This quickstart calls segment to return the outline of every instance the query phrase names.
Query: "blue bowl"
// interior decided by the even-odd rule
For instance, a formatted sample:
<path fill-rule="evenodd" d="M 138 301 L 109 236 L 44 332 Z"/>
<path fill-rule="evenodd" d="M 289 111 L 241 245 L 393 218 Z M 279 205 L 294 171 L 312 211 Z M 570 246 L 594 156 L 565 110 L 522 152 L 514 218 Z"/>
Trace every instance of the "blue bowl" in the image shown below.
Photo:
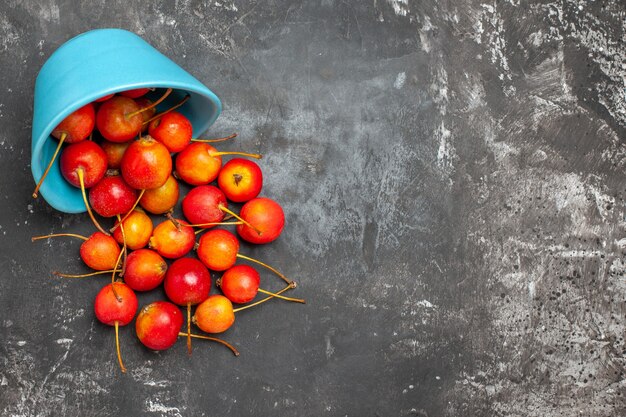
<path fill-rule="evenodd" d="M 222 107 L 219 98 L 203 84 L 134 33 L 119 29 L 99 29 L 87 32 L 70 39 L 55 51 L 41 68 L 35 83 L 34 110 L 32 129 L 32 145 L 31 168 L 35 182 L 39 181 L 58 143 L 50 134 L 55 127 L 67 116 L 84 105 L 106 95 L 126 90 L 147 87 L 173 88 L 174 92 L 159 107 L 165 109 L 189 94 L 190 98 L 179 110 L 192 122 L 194 138 L 198 136 L 214 123 L 221 112 Z M 67 183 L 61 175 L 58 158 L 40 189 L 41 196 L 55 209 L 68 213 L 80 213 L 86 211 L 80 190 Z"/>

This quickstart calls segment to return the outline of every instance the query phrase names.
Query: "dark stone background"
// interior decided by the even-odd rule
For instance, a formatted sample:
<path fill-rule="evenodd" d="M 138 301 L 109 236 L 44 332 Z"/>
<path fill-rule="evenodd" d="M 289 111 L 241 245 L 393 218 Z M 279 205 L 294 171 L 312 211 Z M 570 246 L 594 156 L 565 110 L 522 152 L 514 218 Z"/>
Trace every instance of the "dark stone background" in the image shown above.
<path fill-rule="evenodd" d="M 626 414 L 625 356 L 626 140 L 624 9 L 622 1 L 440 1 L 384 0 L 358 1 L 96 1 L 92 2 L 4 0 L 0 6 L 0 147 L 2 154 L 0 234 L 0 414 L 10 416 L 209 416 L 213 415 L 350 416 L 614 416 Z M 82 271 L 76 242 L 65 239 L 31 245 L 30 236 L 61 230 L 86 233 L 91 229 L 85 215 L 64 215 L 31 198 L 30 133 L 34 79 L 45 59 L 70 36 L 98 27 L 122 27 L 136 32 L 210 86 L 224 102 L 224 112 L 206 137 L 239 131 L 240 138 L 219 148 L 262 152 L 266 180 L 263 194 L 283 203 L 288 223 L 282 238 L 267 247 L 245 250 L 274 264 L 301 284 L 293 294 L 308 299 L 306 307 L 276 301 L 242 315 L 225 336 L 243 352 L 238 359 L 216 345 L 197 343 L 193 357 L 188 357 L 183 343 L 158 355 L 141 348 L 131 327 L 122 330 L 123 351 L 130 373 L 121 376 L 114 357 L 113 331 L 95 321 L 91 304 L 102 280 L 69 281 L 51 277 L 51 270 Z M 263 274 L 267 287 L 281 287 L 274 276 Z M 141 303 L 164 296 L 158 292 L 140 297 Z"/>

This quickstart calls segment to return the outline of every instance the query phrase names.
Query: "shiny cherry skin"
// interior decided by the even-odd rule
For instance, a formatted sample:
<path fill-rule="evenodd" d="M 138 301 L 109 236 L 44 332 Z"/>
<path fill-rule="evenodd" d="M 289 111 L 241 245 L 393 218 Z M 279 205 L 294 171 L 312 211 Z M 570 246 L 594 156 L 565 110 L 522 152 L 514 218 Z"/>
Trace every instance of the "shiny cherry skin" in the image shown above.
<path fill-rule="evenodd" d="M 128 325 L 133 319 L 138 308 L 138 301 L 136 296 L 132 289 L 127 285 L 119 282 L 110 283 L 103 287 L 97 295 L 95 299 L 94 306 L 95 314 L 98 320 L 104 324 L 114 326 L 117 321 L 120 326 Z M 115 291 L 112 290 L 114 285 Z"/>
<path fill-rule="evenodd" d="M 192 224 L 216 223 L 223 220 L 225 213 L 219 208 L 220 206 L 227 207 L 227 202 L 226 197 L 220 189 L 211 185 L 204 185 L 195 187 L 189 191 L 182 201 L 182 208 L 185 218 Z M 206 226 L 207 229 L 214 226 Z"/>
<path fill-rule="evenodd" d="M 217 271 L 223 271 L 232 267 L 235 263 L 237 258 L 236 256 L 239 250 L 239 242 L 233 233 L 223 229 L 214 229 L 206 232 L 201 236 L 197 250 L 198 257 L 210 270 Z"/>
<path fill-rule="evenodd" d="M 89 103 L 75 111 L 68 116 L 55 127 L 51 134 L 55 138 L 60 139 L 64 134 L 66 135 L 65 142 L 70 144 L 83 141 L 89 137 L 93 130 L 95 125 L 95 110 L 93 104 Z"/>
<path fill-rule="evenodd" d="M 229 200 L 235 202 L 245 202 L 257 197 L 262 188 L 263 180 L 262 171 L 256 163 L 248 159 L 240 158 L 234 158 L 227 162 L 220 171 L 218 177 L 218 184 L 221 189 Z"/>
<path fill-rule="evenodd" d="M 222 159 L 220 155 L 214 155 L 217 151 L 214 147 L 206 143 L 200 142 L 193 142 L 178 154 L 175 162 L 176 172 L 180 179 L 192 185 L 203 185 L 208 184 L 216 179 L 222 164 Z"/>
<path fill-rule="evenodd" d="M 153 138 L 165 145 L 170 152 L 179 152 L 186 148 L 190 143 L 192 138 L 193 128 L 191 123 L 185 116 L 178 112 L 172 111 L 151 122 L 148 131 Z"/>
<path fill-rule="evenodd" d="M 191 305 L 195 305 L 205 300 L 209 295 L 211 284 L 211 277 L 207 268 L 199 261 L 193 258 L 180 258 L 173 262 L 167 271 L 164 283 L 165 292 L 168 298 L 174 303 L 182 306 Z"/>
<path fill-rule="evenodd" d="M 143 96 L 149 92 L 151 88 L 137 88 L 139 89 L 134 89 L 123 91 L 119 93 L 122 96 L 127 97 L 132 99 L 136 99 Z"/>
<path fill-rule="evenodd" d="M 120 168 L 122 175 L 127 183 L 132 187 L 139 190 L 148 189 L 152 189 L 160 187 L 165 183 L 171 174 L 172 168 L 172 162 L 170 154 L 166 147 L 149 136 L 145 136 L 131 144 L 126 151 L 122 159 Z"/>
<path fill-rule="evenodd" d="M 179 197 L 179 184 L 171 174 L 164 184 L 157 188 L 146 190 L 140 200 L 139 204 L 147 211 L 153 214 L 163 214 L 168 212 L 177 204 Z"/>
<path fill-rule="evenodd" d="M 174 221 L 170 220 L 165 220 L 154 228 L 152 236 L 149 242 L 150 248 L 154 249 L 162 256 L 169 259 L 176 259 L 182 257 L 191 251 L 195 244 L 195 234 L 193 228 L 188 225 L 188 223 L 182 220 L 174 219 Z"/>
<path fill-rule="evenodd" d="M 80 257 L 86 265 L 95 270 L 102 271 L 113 269 L 116 265 L 121 250 L 118 244 L 113 237 L 105 235 L 104 233 L 97 231 L 90 236 L 87 240 L 83 242 L 80 248 Z"/>
<path fill-rule="evenodd" d="M 140 341 L 149 349 L 158 351 L 167 349 L 173 346 L 176 342 L 183 323 L 183 315 L 177 306 L 167 301 L 157 301 L 143 307 L 138 314 L 136 321 L 136 333 Z"/>
<path fill-rule="evenodd" d="M 285 222 L 284 212 L 279 204 L 268 198 L 255 198 L 244 204 L 239 213 L 240 217 L 247 221 L 261 232 L 261 235 L 255 230 L 244 224 L 237 226 L 237 232 L 242 239 L 250 243 L 259 244 L 265 244 L 273 241 L 279 237 L 283 229 Z"/>
<path fill-rule="evenodd" d="M 208 333 L 221 333 L 227 330 L 233 325 L 235 318 L 233 307 L 231 301 L 223 295 L 215 295 L 210 296 L 197 307 L 192 321 L 202 330 Z"/>
<path fill-rule="evenodd" d="M 260 284 L 260 275 L 253 267 L 246 265 L 236 265 L 225 271 L 220 280 L 220 288 L 225 296 L 234 303 L 247 303 L 253 300 L 257 295 Z"/>
<path fill-rule="evenodd" d="M 131 210 L 137 198 L 137 194 L 136 190 L 129 186 L 120 175 L 111 175 L 103 178 L 89 190 L 89 202 L 94 211 L 103 217 L 112 217 L 121 214 L 126 213 Z"/>
<path fill-rule="evenodd" d="M 149 291 L 158 287 L 164 280 L 168 266 L 164 259 L 155 251 L 148 249 L 139 249 L 130 253 L 126 261 L 126 268 L 124 278 L 125 283 L 135 291 Z"/>
<path fill-rule="evenodd" d="M 146 247 L 148 244 L 153 231 L 153 224 L 151 218 L 142 210 L 137 208 L 124 219 L 122 226 L 123 226 L 123 234 L 122 231 L 122 227 L 117 227 L 113 233 L 113 237 L 122 245 L 124 241 L 124 236 L 128 249 L 135 250 Z M 115 226 L 119 223 L 116 219 Z"/>
<path fill-rule="evenodd" d="M 84 141 L 72 144 L 66 147 L 61 154 L 60 161 L 60 169 L 63 176 L 69 183 L 76 187 L 80 187 L 78 170 L 82 169 L 84 176 L 84 182 L 85 188 L 89 188 L 93 186 L 103 178 L 107 169 L 106 155 L 102 149 L 98 145 L 91 141 Z"/>
<path fill-rule="evenodd" d="M 131 140 L 137 136 L 141 130 L 143 122 L 143 116 L 139 113 L 135 113 L 141 109 L 138 104 L 131 98 L 120 96 L 114 96 L 100 105 L 96 114 L 96 126 L 101 135 L 106 139 L 112 142 L 126 142 Z M 134 115 L 127 117 L 134 112 Z"/>

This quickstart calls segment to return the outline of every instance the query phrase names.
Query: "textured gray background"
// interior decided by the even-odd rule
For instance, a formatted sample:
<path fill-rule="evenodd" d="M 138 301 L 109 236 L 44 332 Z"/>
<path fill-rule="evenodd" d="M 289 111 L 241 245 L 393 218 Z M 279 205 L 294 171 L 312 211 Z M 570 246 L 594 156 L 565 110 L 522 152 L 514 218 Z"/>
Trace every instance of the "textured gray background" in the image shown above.
<path fill-rule="evenodd" d="M 621 1 L 435 1 L 387 0 L 353 1 L 136 1 L 52 2 L 5 0 L 0 6 L 0 144 L 2 155 L 0 234 L 0 414 L 15 416 L 209 416 L 213 415 L 304 416 L 614 416 L 626 413 L 625 339 L 626 147 L 624 8 Z M 81 271 L 77 242 L 67 240 L 31 245 L 30 235 L 64 230 L 87 233 L 90 228 L 85 215 L 64 215 L 31 198 L 30 131 L 34 78 L 46 58 L 69 37 L 95 27 L 121 27 L 135 31 L 210 86 L 223 100 L 224 112 L 207 136 L 240 131 L 241 138 L 220 148 L 264 152 L 265 194 L 284 203 L 288 226 L 278 242 L 250 252 L 272 262 L 301 283 L 295 294 L 309 299 L 306 307 L 276 302 L 242 315 L 225 337 L 243 352 L 238 359 L 214 345 L 197 343 L 193 357 L 187 357 L 183 343 L 158 355 L 141 348 L 131 327 L 122 330 L 123 351 L 130 373 L 121 376 L 114 358 L 112 330 L 96 322 L 91 302 L 103 280 L 65 281 L 51 277 L 50 270 Z M 269 288 L 281 286 L 271 275 L 262 275 Z M 140 297 L 141 302 L 163 297 L 159 292 Z"/>

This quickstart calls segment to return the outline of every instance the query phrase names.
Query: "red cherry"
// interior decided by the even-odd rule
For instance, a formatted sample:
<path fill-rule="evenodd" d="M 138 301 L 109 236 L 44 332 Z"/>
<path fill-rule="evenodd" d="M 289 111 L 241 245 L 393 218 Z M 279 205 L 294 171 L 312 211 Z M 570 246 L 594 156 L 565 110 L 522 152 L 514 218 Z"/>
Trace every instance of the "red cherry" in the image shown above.
<path fill-rule="evenodd" d="M 162 186 L 170 176 L 172 168 L 172 162 L 170 154 L 166 147 L 149 136 L 146 136 L 132 143 L 125 152 L 121 162 L 121 173 L 127 183 L 132 187 L 139 190 L 157 188 Z"/>
<path fill-rule="evenodd" d="M 96 125 L 99 131 L 104 138 L 112 142 L 126 142 L 136 137 L 142 129 L 143 117 L 140 111 L 141 109 L 137 103 L 130 98 L 119 96 L 115 96 L 101 104 L 96 115 Z"/>
<path fill-rule="evenodd" d="M 149 291 L 159 286 L 164 279 L 168 268 L 167 264 L 161 256 L 155 251 L 148 249 L 140 249 L 130 253 L 126 261 L 126 268 L 124 276 L 125 283 L 135 291 Z"/>
<path fill-rule="evenodd" d="M 171 301 L 182 306 L 198 304 L 208 297 L 211 285 L 211 277 L 209 272 L 205 266 L 199 261 L 193 258 L 180 258 L 172 263 L 167 272 L 164 283 L 164 287 L 166 294 Z"/>
<path fill-rule="evenodd" d="M 95 113 L 94 106 L 90 103 L 80 108 L 68 116 L 52 131 L 51 135 L 60 140 L 49 163 L 37 184 L 32 196 L 38 198 L 38 192 L 43 182 L 47 176 L 60 150 L 62 145 L 66 142 L 71 144 L 83 141 L 92 133 L 95 123 Z"/>
<path fill-rule="evenodd" d="M 180 330 L 183 324 L 183 316 L 178 307 L 171 303 L 164 301 L 157 301 L 143 307 L 140 312 L 136 320 L 136 332 L 140 342 L 150 349 L 155 350 L 164 350 L 169 348 L 174 345 L 177 340 Z"/>
<path fill-rule="evenodd" d="M 143 248 L 148 244 L 153 231 L 153 224 L 151 218 L 140 209 L 138 208 L 132 211 L 123 221 L 123 225 L 124 233 L 122 233 L 122 227 L 116 227 L 114 231 L 113 236 L 119 244 L 123 244 L 125 241 L 128 248 L 132 250 L 137 250 Z M 115 220 L 115 226 L 118 226 L 119 220 Z"/>
<path fill-rule="evenodd" d="M 249 201 L 241 208 L 240 217 L 259 230 L 255 230 L 248 226 L 243 224 L 237 226 L 237 232 L 242 239 L 248 242 L 258 244 L 265 244 L 275 240 L 279 237 L 283 229 L 285 221 L 283 210 L 279 204 L 268 198 L 256 198 Z"/>
<path fill-rule="evenodd" d="M 125 326 L 133 319 L 138 307 L 138 301 L 136 295 L 129 286 L 123 283 L 117 282 L 108 284 L 102 288 L 96 297 L 94 305 L 95 313 L 99 321 L 107 325 L 112 326 L 117 322 L 120 326 Z M 112 289 L 115 285 L 115 291 Z"/>
<path fill-rule="evenodd" d="M 128 212 L 132 209 L 137 197 L 136 190 L 130 187 L 123 179 L 120 175 L 106 176 L 90 189 L 89 196 L 89 200 L 92 207 L 101 217 L 111 217 Z"/>
<path fill-rule="evenodd" d="M 116 282 L 107 285 L 97 294 L 94 304 L 95 313 L 98 320 L 107 325 L 115 327 L 115 338 L 118 361 L 122 372 L 127 372 L 123 363 L 120 350 L 119 337 L 119 326 L 125 326 L 131 321 L 137 311 L 138 303 L 137 299 L 133 291 L 125 284 Z"/>
<path fill-rule="evenodd" d="M 226 163 L 220 171 L 218 178 L 218 185 L 228 199 L 234 202 L 245 202 L 258 196 L 262 188 L 263 179 L 262 172 L 258 165 L 254 162 L 243 158 L 234 158 Z"/>
<path fill-rule="evenodd" d="M 65 179 L 71 184 L 76 187 L 81 187 L 78 171 L 82 170 L 84 177 L 84 187 L 89 188 L 93 186 L 104 177 L 107 169 L 106 154 L 98 145 L 91 141 L 84 141 L 72 144 L 65 148 L 60 158 L 60 166 L 61 172 Z"/>
<path fill-rule="evenodd" d="M 256 296 L 258 292 L 260 284 L 260 275 L 255 269 L 247 265 L 236 265 L 225 271 L 220 280 L 220 287 L 224 295 L 230 300 L 235 303 L 247 303 L 253 300 Z"/>
<path fill-rule="evenodd" d="M 93 104 L 89 103 L 75 111 L 68 116 L 52 131 L 51 135 L 59 140 L 64 135 L 66 135 L 65 140 L 66 143 L 75 143 L 83 141 L 88 138 L 94 129 L 95 121 L 95 112 Z"/>
<path fill-rule="evenodd" d="M 220 189 L 211 185 L 206 185 L 192 188 L 182 200 L 182 208 L 185 218 L 192 224 L 218 223 L 223 220 L 225 213 L 220 207 L 227 207 L 227 202 L 226 197 Z M 209 228 L 214 226 L 205 226 Z"/>
<path fill-rule="evenodd" d="M 165 145 L 170 152 L 181 152 L 191 141 L 193 128 L 191 122 L 183 115 L 175 111 L 172 111 L 149 123 L 149 134 L 155 139 Z"/>

